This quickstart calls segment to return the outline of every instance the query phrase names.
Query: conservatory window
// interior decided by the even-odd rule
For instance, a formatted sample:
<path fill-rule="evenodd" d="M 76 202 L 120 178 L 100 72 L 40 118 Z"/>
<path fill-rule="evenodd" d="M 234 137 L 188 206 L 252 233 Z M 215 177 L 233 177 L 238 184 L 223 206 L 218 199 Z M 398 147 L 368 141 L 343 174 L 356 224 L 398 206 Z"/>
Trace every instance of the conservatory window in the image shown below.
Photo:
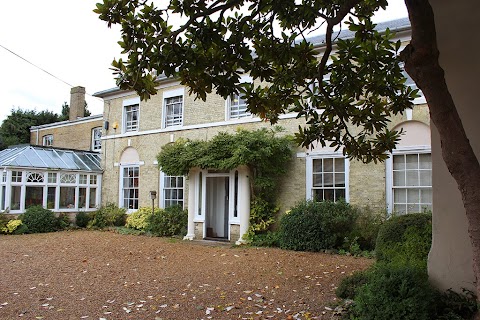
<path fill-rule="evenodd" d="M 57 173 L 50 173 L 49 171 L 48 176 L 48 183 L 57 183 Z"/>
<path fill-rule="evenodd" d="M 78 204 L 78 208 L 85 208 L 86 206 L 86 202 L 87 188 L 83 187 L 82 187 L 80 188 L 79 189 Z"/>
<path fill-rule="evenodd" d="M 43 173 L 35 172 L 27 172 L 26 175 L 27 183 L 31 182 L 38 183 L 43 183 L 44 181 L 44 175 Z"/>
<path fill-rule="evenodd" d="M 75 207 L 75 187 L 60 187 L 60 194 L 59 205 L 60 209 L 74 209 Z"/>
<path fill-rule="evenodd" d="M 56 187 L 48 187 L 47 190 L 47 209 L 55 209 L 56 197 Z"/>
<path fill-rule="evenodd" d="M 12 177 L 11 181 L 14 182 L 22 182 L 22 172 L 20 171 L 12 171 Z"/>
<path fill-rule="evenodd" d="M 25 207 L 26 208 L 28 208 L 32 206 L 41 205 L 43 204 L 43 190 L 44 188 L 40 186 L 26 186 Z"/>
<path fill-rule="evenodd" d="M 75 184 L 76 182 L 76 174 L 65 173 L 61 173 L 60 178 L 60 182 L 62 183 L 71 184 Z"/>
<path fill-rule="evenodd" d="M 96 202 L 96 188 L 90 188 L 89 195 L 89 208 L 96 208 L 97 203 Z"/>
<path fill-rule="evenodd" d="M 11 210 L 20 210 L 21 198 L 21 186 L 12 186 L 11 189 Z"/>

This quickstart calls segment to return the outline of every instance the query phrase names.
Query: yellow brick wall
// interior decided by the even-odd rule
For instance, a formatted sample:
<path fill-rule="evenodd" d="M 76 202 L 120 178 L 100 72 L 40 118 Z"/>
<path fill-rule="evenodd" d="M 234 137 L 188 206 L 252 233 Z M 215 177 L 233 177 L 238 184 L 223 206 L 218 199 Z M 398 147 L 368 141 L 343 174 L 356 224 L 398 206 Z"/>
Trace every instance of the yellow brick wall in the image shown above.
<path fill-rule="evenodd" d="M 30 135 L 30 143 L 33 145 L 42 145 L 43 136 L 53 134 L 53 147 L 65 148 L 81 150 L 91 150 L 92 134 L 92 129 L 98 127 L 102 127 L 104 121 L 100 118 L 93 121 L 88 121 L 84 122 L 80 121 L 65 125 L 61 125 L 48 128 L 44 128 L 32 131 Z"/>
<path fill-rule="evenodd" d="M 163 92 L 180 88 L 177 84 L 161 90 L 147 102 L 140 102 L 140 131 L 136 133 L 122 134 L 121 126 L 123 109 L 122 104 L 123 100 L 135 97 L 131 95 L 114 99 L 106 102 L 104 117 L 110 121 L 110 128 L 106 133 L 108 138 L 116 138 L 104 140 L 103 145 L 104 156 L 103 163 L 105 170 L 103 177 L 103 202 L 113 202 L 118 203 L 119 195 L 119 167 L 114 165 L 119 162 L 123 150 L 130 146 L 138 150 L 140 161 L 145 164 L 140 166 L 140 206 L 152 206 L 148 191 L 155 190 L 160 196 L 159 183 L 159 170 L 155 164 L 156 156 L 160 151 L 162 146 L 178 138 L 208 140 L 220 132 L 224 131 L 233 133 L 240 128 L 248 130 L 253 130 L 263 127 L 272 127 L 269 123 L 244 119 L 242 123 L 231 122 L 225 121 L 225 100 L 217 95 L 209 95 L 207 101 L 196 100 L 185 91 L 184 100 L 184 126 L 191 126 L 195 124 L 195 128 L 171 131 L 161 130 Z M 352 159 L 350 163 L 350 200 L 351 204 L 368 205 L 381 210 L 385 209 L 385 163 L 366 165 Z M 297 153 L 304 154 L 306 150 L 298 148 L 294 155 L 288 172 L 283 178 L 279 190 L 279 205 L 283 213 L 298 201 L 306 198 L 306 160 L 304 156 L 297 157 Z M 284 134 L 293 134 L 298 130 L 298 126 L 305 123 L 304 119 L 287 118 L 277 124 L 285 128 Z M 428 108 L 424 105 L 416 105 L 413 111 L 413 119 L 429 124 Z M 391 117 L 390 129 L 407 120 L 406 114 Z M 220 126 L 206 126 L 214 121 L 229 124 Z M 118 122 L 120 127 L 116 130 L 112 129 L 112 122 Z M 189 192 L 185 192 L 186 199 Z"/>

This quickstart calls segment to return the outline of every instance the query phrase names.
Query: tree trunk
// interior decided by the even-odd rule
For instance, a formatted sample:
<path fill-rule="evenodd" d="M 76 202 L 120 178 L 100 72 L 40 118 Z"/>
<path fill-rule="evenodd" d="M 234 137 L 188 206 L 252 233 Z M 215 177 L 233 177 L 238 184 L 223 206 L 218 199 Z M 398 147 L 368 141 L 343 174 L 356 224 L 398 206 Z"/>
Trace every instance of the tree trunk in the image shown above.
<path fill-rule="evenodd" d="M 412 37 L 410 43 L 401 54 L 402 59 L 405 63 L 405 69 L 423 92 L 429 107 L 431 120 L 435 125 L 439 133 L 443 158 L 449 171 L 455 180 L 460 191 L 468 222 L 468 231 L 472 246 L 473 254 L 473 269 L 476 279 L 476 288 L 477 300 L 480 295 L 479 277 L 480 273 L 480 165 L 467 137 L 455 104 L 448 90 L 443 71 L 438 60 L 439 52 L 437 47 L 435 25 L 433 11 L 428 0 L 405 0 L 412 28 Z"/>

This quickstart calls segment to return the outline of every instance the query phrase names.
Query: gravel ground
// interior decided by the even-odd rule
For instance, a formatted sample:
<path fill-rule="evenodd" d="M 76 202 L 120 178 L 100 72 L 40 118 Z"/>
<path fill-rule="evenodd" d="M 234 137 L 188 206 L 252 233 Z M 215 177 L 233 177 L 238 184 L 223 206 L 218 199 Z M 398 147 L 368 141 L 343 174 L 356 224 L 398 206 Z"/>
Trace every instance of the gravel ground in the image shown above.
<path fill-rule="evenodd" d="M 367 268 L 373 261 L 367 259 L 317 253 L 294 252 L 268 248 L 234 247 L 203 242 L 189 242 L 171 239 L 140 236 L 122 235 L 111 232 L 89 231 L 67 231 L 55 233 L 12 236 L 0 236 L 0 319 L 144 319 L 160 320 L 173 319 L 332 319 L 332 313 L 328 307 L 335 304 L 335 289 L 341 278 L 354 271 Z"/>

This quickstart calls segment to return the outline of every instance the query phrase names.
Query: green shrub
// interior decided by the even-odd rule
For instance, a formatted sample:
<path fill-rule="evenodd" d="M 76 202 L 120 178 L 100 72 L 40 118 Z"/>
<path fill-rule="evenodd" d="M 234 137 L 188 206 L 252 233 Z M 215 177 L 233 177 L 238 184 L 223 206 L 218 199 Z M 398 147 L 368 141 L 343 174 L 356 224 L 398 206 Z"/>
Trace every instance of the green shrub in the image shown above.
<path fill-rule="evenodd" d="M 268 232 L 258 234 L 254 234 L 251 238 L 251 240 L 250 245 L 254 246 L 263 247 L 278 247 L 279 245 L 279 234 L 278 232 L 270 231 L 266 231 Z"/>
<path fill-rule="evenodd" d="M 90 220 L 87 226 L 89 228 L 97 228 L 102 229 L 108 227 L 117 226 L 121 226 L 125 225 L 126 219 L 127 217 L 125 208 L 120 208 L 113 203 L 108 203 L 104 206 L 103 206 L 94 212 L 90 214 Z"/>
<path fill-rule="evenodd" d="M 1 231 L 6 234 L 17 234 L 15 235 L 27 233 L 26 232 L 28 231 L 28 227 L 24 224 L 23 224 L 21 220 L 17 219 L 12 219 L 14 220 L 9 220 L 6 224 L 0 231 Z"/>
<path fill-rule="evenodd" d="M 352 274 L 342 279 L 336 291 L 337 296 L 343 299 L 354 299 L 355 296 L 359 288 L 366 284 L 368 279 L 368 271 L 356 271 Z"/>
<path fill-rule="evenodd" d="M 267 201 L 263 199 L 256 197 L 251 203 L 249 223 L 249 228 L 244 238 L 251 241 L 256 234 L 265 233 L 275 221 L 275 217 L 280 209 Z"/>
<path fill-rule="evenodd" d="M 415 264 L 420 266 L 426 268 L 427 258 L 431 245 L 432 237 L 431 214 L 420 213 L 392 217 L 386 221 L 380 229 L 378 234 L 375 251 L 378 262 L 382 262 L 398 264 Z"/>
<path fill-rule="evenodd" d="M 341 248 L 344 241 L 352 232 L 354 223 L 358 214 L 356 209 L 348 204 L 344 201 L 328 202 L 302 201 L 292 208 L 289 212 L 282 216 L 280 223 L 279 243 L 281 248 L 294 250 L 315 251 L 319 251 L 324 249 Z"/>
<path fill-rule="evenodd" d="M 19 217 L 28 228 L 28 233 L 40 233 L 51 232 L 59 230 L 58 221 L 54 213 L 50 210 L 46 209 L 41 206 L 32 206 L 27 208 L 24 214 Z"/>
<path fill-rule="evenodd" d="M 63 230 L 71 226 L 71 221 L 68 214 L 64 213 L 60 213 L 56 219 L 56 229 L 59 230 Z"/>
<path fill-rule="evenodd" d="M 353 308 L 353 314 L 357 319 L 368 320 L 430 320 L 435 313 L 435 303 L 438 296 L 437 292 L 430 284 L 428 280 L 428 276 L 425 270 L 416 266 L 377 264 L 369 274 L 366 284 L 359 287 L 355 298 L 355 304 Z"/>
<path fill-rule="evenodd" d="M 78 212 L 75 217 L 75 225 L 81 228 L 86 228 L 90 220 L 90 217 L 86 212 L 82 211 L 80 212 Z"/>
<path fill-rule="evenodd" d="M 147 226 L 146 230 L 152 234 L 158 236 L 164 236 L 185 235 L 187 232 L 188 214 L 186 210 L 183 210 L 181 206 L 177 205 L 178 206 L 171 206 L 154 214 L 147 217 Z"/>
<path fill-rule="evenodd" d="M 478 310 L 477 300 L 475 294 L 468 290 L 463 289 L 463 294 L 458 293 L 450 289 L 440 295 L 438 302 L 438 314 L 436 318 L 438 320 L 452 320 L 473 319 L 474 315 Z"/>
<path fill-rule="evenodd" d="M 9 221 L 10 220 L 5 214 L 1 213 L 0 214 L 0 233 L 2 229 L 6 227 L 6 225 Z"/>
<path fill-rule="evenodd" d="M 149 219 L 152 214 L 152 208 L 150 207 L 141 207 L 136 211 L 128 215 L 125 226 L 129 228 L 135 229 L 138 230 L 142 230 L 144 231 L 148 229 L 149 225 Z M 153 213 L 157 214 L 160 213 L 161 209 L 157 208 L 155 208 L 155 212 Z"/>
<path fill-rule="evenodd" d="M 357 243 L 361 251 L 374 251 L 378 234 L 380 228 L 386 220 L 386 216 L 385 212 L 376 212 L 367 206 L 362 208 L 357 208 L 358 212 L 358 215 L 354 223 L 352 232 L 349 236 L 347 241 L 350 245 L 353 241 Z M 349 250 L 349 248 L 345 248 L 343 249 Z"/>

